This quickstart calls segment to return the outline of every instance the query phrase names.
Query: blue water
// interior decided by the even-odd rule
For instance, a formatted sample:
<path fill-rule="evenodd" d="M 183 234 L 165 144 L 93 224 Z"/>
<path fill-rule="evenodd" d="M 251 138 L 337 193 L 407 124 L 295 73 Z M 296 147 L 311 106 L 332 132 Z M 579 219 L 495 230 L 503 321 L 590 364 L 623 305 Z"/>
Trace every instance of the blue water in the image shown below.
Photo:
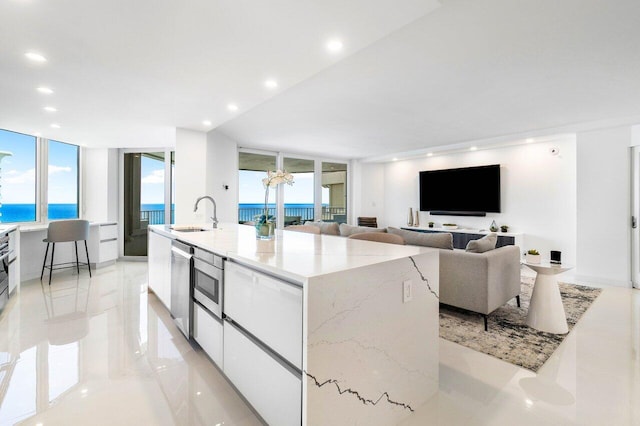
<path fill-rule="evenodd" d="M 33 204 L 3 204 L 0 208 L 0 222 L 6 223 L 15 222 L 26 222 L 35 221 L 36 217 L 36 206 Z M 49 204 L 49 219 L 53 220 L 58 219 L 78 218 L 77 204 Z"/>

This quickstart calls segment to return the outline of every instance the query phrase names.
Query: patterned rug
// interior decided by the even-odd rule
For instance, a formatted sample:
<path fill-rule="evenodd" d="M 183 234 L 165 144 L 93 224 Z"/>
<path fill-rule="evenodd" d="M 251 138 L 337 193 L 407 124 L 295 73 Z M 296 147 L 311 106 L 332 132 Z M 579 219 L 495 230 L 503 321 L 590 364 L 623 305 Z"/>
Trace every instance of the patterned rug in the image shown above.
<path fill-rule="evenodd" d="M 492 356 L 535 372 L 544 364 L 567 335 L 557 335 L 536 330 L 527 326 L 525 321 L 534 281 L 532 277 L 523 277 L 521 291 L 521 308 L 517 307 L 515 299 L 492 313 L 488 320 L 488 332 L 484 331 L 482 315 L 477 314 L 447 306 L 440 305 L 440 337 L 469 348 Z M 601 289 L 578 285 L 559 283 L 560 290 L 570 331 L 601 292 Z"/>

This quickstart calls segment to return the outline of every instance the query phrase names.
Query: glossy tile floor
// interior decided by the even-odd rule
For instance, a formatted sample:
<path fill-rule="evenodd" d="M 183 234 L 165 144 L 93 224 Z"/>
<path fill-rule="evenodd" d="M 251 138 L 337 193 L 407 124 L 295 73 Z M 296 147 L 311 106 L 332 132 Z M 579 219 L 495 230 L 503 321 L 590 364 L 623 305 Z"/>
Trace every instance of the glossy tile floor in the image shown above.
<path fill-rule="evenodd" d="M 154 296 L 146 292 L 146 262 L 120 262 L 114 266 L 98 270 L 90 281 L 86 272 L 55 275 L 51 289 L 37 281 L 23 283 L 21 293 L 13 298 L 0 318 L 0 425 L 22 424 L 27 425 L 252 425 L 261 423 L 201 351 L 192 348 L 173 325 L 169 314 Z M 640 291 L 607 287 L 538 375 L 447 341 L 440 340 L 440 392 L 403 424 L 410 425 L 640 425 Z"/>

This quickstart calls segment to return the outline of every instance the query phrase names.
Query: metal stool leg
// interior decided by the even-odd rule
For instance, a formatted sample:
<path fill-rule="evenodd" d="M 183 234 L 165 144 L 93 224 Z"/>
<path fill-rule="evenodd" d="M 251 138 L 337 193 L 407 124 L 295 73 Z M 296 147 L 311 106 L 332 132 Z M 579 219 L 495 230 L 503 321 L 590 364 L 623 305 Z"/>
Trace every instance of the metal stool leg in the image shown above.
<path fill-rule="evenodd" d="M 75 248 L 76 260 L 76 265 L 78 274 L 79 276 L 79 263 L 78 254 L 77 241 L 74 241 Z"/>
<path fill-rule="evenodd" d="M 90 277 L 91 279 L 91 269 L 89 255 L 88 251 L 87 242 L 88 241 L 84 240 L 85 247 L 87 259 L 87 264 L 89 271 Z"/>
<path fill-rule="evenodd" d="M 45 267 L 46 263 L 46 260 L 48 255 L 49 245 L 51 243 L 47 243 L 47 245 L 44 258 L 43 263 L 41 274 L 41 276 L 40 280 L 42 281 Z"/>
<path fill-rule="evenodd" d="M 53 266 L 55 247 L 55 243 L 52 243 L 52 253 L 50 265 L 50 270 L 49 285 L 51 285 L 51 282 L 53 270 Z"/>

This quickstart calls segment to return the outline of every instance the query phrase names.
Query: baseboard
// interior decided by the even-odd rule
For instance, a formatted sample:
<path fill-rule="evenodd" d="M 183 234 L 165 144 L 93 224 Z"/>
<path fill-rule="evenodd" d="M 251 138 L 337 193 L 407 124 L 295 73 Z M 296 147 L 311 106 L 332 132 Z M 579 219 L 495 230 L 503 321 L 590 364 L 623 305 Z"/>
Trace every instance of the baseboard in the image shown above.
<path fill-rule="evenodd" d="M 560 281 L 590 286 L 595 287 L 609 287 L 632 288 L 632 282 L 629 280 L 614 280 L 601 277 L 588 276 L 578 275 L 567 275 L 568 276 L 561 275 Z"/>

